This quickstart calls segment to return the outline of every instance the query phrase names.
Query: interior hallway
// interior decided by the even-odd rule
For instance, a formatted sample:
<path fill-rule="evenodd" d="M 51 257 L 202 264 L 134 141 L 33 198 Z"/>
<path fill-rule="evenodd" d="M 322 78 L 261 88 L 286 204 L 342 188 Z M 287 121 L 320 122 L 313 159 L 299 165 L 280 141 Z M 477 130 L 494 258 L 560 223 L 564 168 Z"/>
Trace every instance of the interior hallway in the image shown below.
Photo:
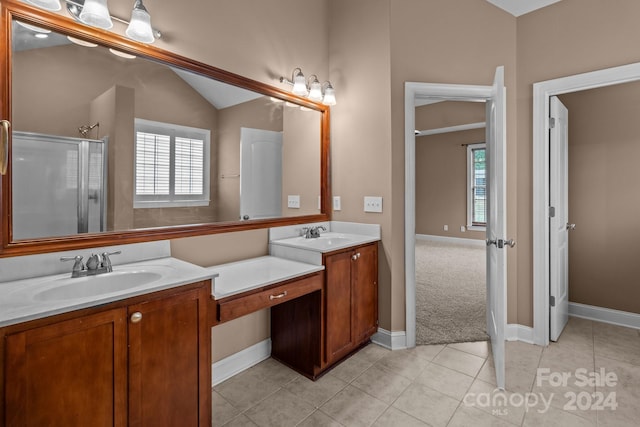
<path fill-rule="evenodd" d="M 215 387 L 213 393 L 213 426 L 422 426 L 598 426 L 638 426 L 640 412 L 640 331 L 571 317 L 559 341 L 545 348 L 520 342 L 507 342 L 507 406 L 487 405 L 486 401 L 494 399 L 494 376 L 488 342 L 422 346 L 409 350 L 391 351 L 371 343 L 314 383 L 270 358 Z M 576 406 L 595 405 L 598 394 L 615 397 L 617 408 L 610 410 L 612 400 L 602 402 L 604 410 L 580 410 Z M 582 385 L 582 379 L 602 370 L 609 376 L 609 384 Z M 536 373 L 571 374 L 566 385 L 550 386 L 549 376 Z M 571 410 L 572 400 L 564 394 L 577 397 L 575 410 Z M 531 406 L 527 411 L 523 399 L 526 395 Z M 614 382 L 611 378 L 612 372 L 618 378 Z"/>

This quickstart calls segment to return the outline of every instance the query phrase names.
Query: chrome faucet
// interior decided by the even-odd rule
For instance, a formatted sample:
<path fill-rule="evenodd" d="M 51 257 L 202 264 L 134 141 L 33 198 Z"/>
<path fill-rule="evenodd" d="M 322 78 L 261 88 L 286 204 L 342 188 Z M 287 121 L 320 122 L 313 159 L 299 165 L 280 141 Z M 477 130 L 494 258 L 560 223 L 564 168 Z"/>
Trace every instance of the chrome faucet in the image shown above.
<path fill-rule="evenodd" d="M 303 236 L 307 239 L 312 238 L 319 238 L 320 236 L 320 230 L 325 231 L 327 229 L 323 226 L 316 226 L 314 227 L 303 227 L 302 230 L 301 236 Z"/>
<path fill-rule="evenodd" d="M 84 256 L 79 255 L 68 257 L 61 257 L 60 261 L 74 261 L 71 278 L 90 276 L 114 271 L 113 270 L 110 258 L 110 255 L 120 254 L 122 251 L 117 251 L 113 252 L 104 252 L 101 257 L 96 254 L 92 254 L 84 265 L 82 261 Z"/>

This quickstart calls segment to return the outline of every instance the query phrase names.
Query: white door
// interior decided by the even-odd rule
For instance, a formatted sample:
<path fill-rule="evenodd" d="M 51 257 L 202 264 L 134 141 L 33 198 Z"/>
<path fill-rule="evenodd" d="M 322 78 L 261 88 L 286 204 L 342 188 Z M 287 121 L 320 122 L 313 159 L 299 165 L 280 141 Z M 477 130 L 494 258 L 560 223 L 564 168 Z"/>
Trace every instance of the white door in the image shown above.
<path fill-rule="evenodd" d="M 240 202 L 240 220 L 278 217 L 282 216 L 282 132 L 269 131 L 259 129 L 241 128 Z"/>
<path fill-rule="evenodd" d="M 514 241 L 506 240 L 506 195 L 505 191 L 506 183 L 506 117 L 504 79 L 504 67 L 497 67 L 493 86 L 491 99 L 487 101 L 487 133 L 486 138 L 487 182 L 487 224 L 486 228 L 487 246 L 487 331 L 490 337 L 496 377 L 496 385 L 502 390 L 505 386 L 505 339 L 504 332 L 506 324 L 506 248 L 514 245 Z"/>
<path fill-rule="evenodd" d="M 568 223 L 568 110 L 555 95 L 550 100 L 550 145 L 549 149 L 550 163 L 550 262 L 550 339 L 556 342 L 568 320 L 568 231 L 575 226 Z"/>

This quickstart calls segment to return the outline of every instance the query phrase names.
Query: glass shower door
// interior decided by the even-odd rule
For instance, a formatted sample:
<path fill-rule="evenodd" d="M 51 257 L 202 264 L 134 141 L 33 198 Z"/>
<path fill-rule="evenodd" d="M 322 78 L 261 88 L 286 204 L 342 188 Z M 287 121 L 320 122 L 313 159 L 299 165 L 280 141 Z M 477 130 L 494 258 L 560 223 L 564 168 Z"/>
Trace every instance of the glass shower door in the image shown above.
<path fill-rule="evenodd" d="M 13 240 L 71 235 L 81 233 L 104 231 L 104 202 L 106 194 L 104 184 L 105 143 L 101 141 L 59 137 L 31 133 L 13 132 L 12 150 Z"/>

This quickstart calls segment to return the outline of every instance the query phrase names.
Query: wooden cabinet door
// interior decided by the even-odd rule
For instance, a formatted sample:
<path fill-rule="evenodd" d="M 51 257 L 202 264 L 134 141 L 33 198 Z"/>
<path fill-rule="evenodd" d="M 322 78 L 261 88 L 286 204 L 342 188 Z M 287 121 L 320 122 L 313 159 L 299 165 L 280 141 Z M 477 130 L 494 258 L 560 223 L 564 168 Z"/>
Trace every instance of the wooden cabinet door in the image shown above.
<path fill-rule="evenodd" d="M 210 423 L 211 394 L 210 343 L 210 331 L 207 327 L 207 310 L 208 286 L 203 288 L 186 291 L 167 297 L 129 306 L 129 427 L 171 427 L 175 426 L 188 427 L 205 426 Z"/>
<path fill-rule="evenodd" d="M 325 302 L 326 324 L 325 328 L 326 338 L 325 344 L 326 360 L 328 364 L 341 358 L 352 350 L 354 343 L 351 312 L 352 308 L 351 274 L 352 264 L 352 252 L 348 251 L 326 256 L 325 261 L 326 286 L 325 293 Z"/>
<path fill-rule="evenodd" d="M 377 243 L 356 248 L 356 259 L 353 264 L 354 269 L 353 278 L 353 299 L 354 303 L 353 312 L 353 319 L 355 343 L 357 345 L 369 339 L 377 331 L 378 297 L 378 256 Z"/>
<path fill-rule="evenodd" d="M 126 310 L 120 308 L 55 323 L 6 336 L 5 348 L 5 386 L 7 391 L 5 405 L 6 426 L 61 426 L 127 426 L 126 395 L 127 389 Z"/>

